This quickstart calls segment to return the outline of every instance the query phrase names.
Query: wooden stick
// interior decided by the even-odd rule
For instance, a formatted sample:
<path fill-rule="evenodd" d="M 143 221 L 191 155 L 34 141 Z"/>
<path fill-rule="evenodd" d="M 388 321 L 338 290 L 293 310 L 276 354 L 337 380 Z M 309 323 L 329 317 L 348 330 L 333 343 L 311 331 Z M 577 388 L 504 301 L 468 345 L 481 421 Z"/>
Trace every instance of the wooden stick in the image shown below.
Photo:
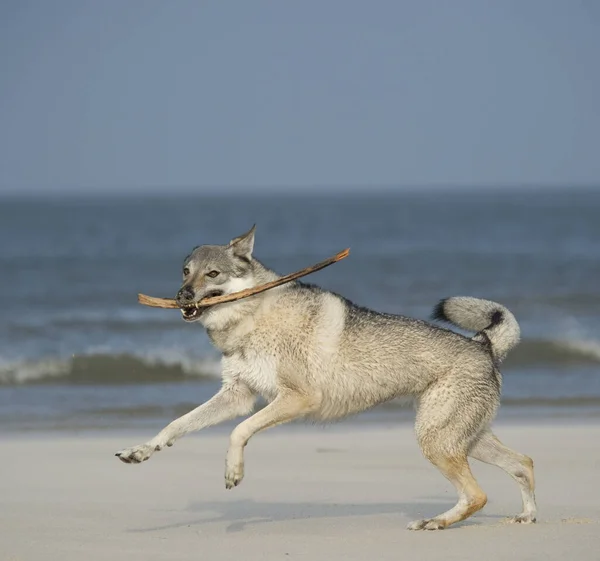
<path fill-rule="evenodd" d="M 350 250 L 347 248 L 330 258 L 317 264 L 262 285 L 226 295 L 218 296 L 202 300 L 197 303 L 197 307 L 205 307 L 237 300 L 245 298 L 265 291 L 297 279 L 317 271 L 343 259 L 348 256 Z M 178 309 L 180 307 L 174 299 L 169 299 L 153 297 L 142 294 L 138 294 L 138 302 L 143 305 L 161 308 Z"/>

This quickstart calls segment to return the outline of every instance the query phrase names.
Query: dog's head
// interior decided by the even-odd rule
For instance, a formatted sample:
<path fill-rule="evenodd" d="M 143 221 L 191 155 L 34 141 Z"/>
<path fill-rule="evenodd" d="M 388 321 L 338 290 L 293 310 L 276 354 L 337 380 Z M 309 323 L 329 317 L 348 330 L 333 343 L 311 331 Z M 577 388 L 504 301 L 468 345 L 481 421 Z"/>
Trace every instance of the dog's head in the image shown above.
<path fill-rule="evenodd" d="M 248 232 L 234 239 L 227 245 L 205 245 L 196 247 L 183 263 L 183 284 L 177 295 L 176 301 L 181 308 L 183 319 L 189 322 L 198 321 L 206 308 L 198 308 L 194 305 L 202 299 L 237 292 L 257 285 L 253 273 L 254 268 L 252 254 L 254 243 L 255 225 Z"/>

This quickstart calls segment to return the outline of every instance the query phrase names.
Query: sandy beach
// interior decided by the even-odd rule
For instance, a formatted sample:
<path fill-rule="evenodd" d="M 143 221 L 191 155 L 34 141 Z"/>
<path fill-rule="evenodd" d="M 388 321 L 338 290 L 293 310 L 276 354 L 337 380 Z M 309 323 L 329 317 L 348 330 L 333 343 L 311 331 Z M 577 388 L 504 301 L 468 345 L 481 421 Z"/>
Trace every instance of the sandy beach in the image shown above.
<path fill-rule="evenodd" d="M 224 457 L 228 441 L 226 431 L 215 430 L 185 438 L 173 448 L 158 454 L 142 465 L 124 465 L 112 455 L 121 447 L 144 441 L 145 434 L 62 435 L 54 433 L 2 437 L 3 461 L 0 465 L 0 557 L 1 561 L 142 560 L 308 559 L 312 560 L 487 559 L 494 560 L 559 559 L 600 560 L 600 487 L 597 480 L 600 463 L 600 424 L 502 424 L 495 431 L 509 445 L 530 455 L 535 459 L 539 513 L 538 524 L 526 526 L 507 524 L 504 518 L 520 511 L 518 487 L 499 469 L 473 461 L 473 471 L 490 498 L 484 510 L 463 523 L 439 532 L 410 532 L 404 528 L 411 519 L 438 514 L 455 502 L 454 490 L 420 454 L 409 426 L 343 424 L 327 428 L 298 426 L 274 429 L 253 439 L 246 450 L 246 478 L 236 490 L 225 491 L 223 479 Z"/>

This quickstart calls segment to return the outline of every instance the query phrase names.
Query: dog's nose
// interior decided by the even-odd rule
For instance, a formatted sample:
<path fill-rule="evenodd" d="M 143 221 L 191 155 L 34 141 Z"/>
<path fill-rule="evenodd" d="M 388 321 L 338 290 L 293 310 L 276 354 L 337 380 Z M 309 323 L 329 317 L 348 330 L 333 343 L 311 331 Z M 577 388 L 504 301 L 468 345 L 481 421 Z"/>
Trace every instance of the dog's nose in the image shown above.
<path fill-rule="evenodd" d="M 177 294 L 177 301 L 182 302 L 188 302 L 192 300 L 193 300 L 195 294 L 192 288 L 188 286 L 185 286 L 181 288 Z"/>

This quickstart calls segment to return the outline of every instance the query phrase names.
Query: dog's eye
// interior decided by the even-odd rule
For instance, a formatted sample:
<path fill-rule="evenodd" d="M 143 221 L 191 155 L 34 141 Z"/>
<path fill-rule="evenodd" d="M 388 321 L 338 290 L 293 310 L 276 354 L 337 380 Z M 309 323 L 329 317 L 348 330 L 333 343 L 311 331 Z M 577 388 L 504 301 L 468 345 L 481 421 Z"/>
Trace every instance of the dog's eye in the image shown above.
<path fill-rule="evenodd" d="M 190 273 L 189 267 L 188 269 L 187 267 L 183 269 L 183 274 L 184 276 L 188 276 Z"/>
<path fill-rule="evenodd" d="M 218 276 L 220 274 L 219 271 L 213 270 L 206 274 L 211 278 L 214 278 Z"/>

